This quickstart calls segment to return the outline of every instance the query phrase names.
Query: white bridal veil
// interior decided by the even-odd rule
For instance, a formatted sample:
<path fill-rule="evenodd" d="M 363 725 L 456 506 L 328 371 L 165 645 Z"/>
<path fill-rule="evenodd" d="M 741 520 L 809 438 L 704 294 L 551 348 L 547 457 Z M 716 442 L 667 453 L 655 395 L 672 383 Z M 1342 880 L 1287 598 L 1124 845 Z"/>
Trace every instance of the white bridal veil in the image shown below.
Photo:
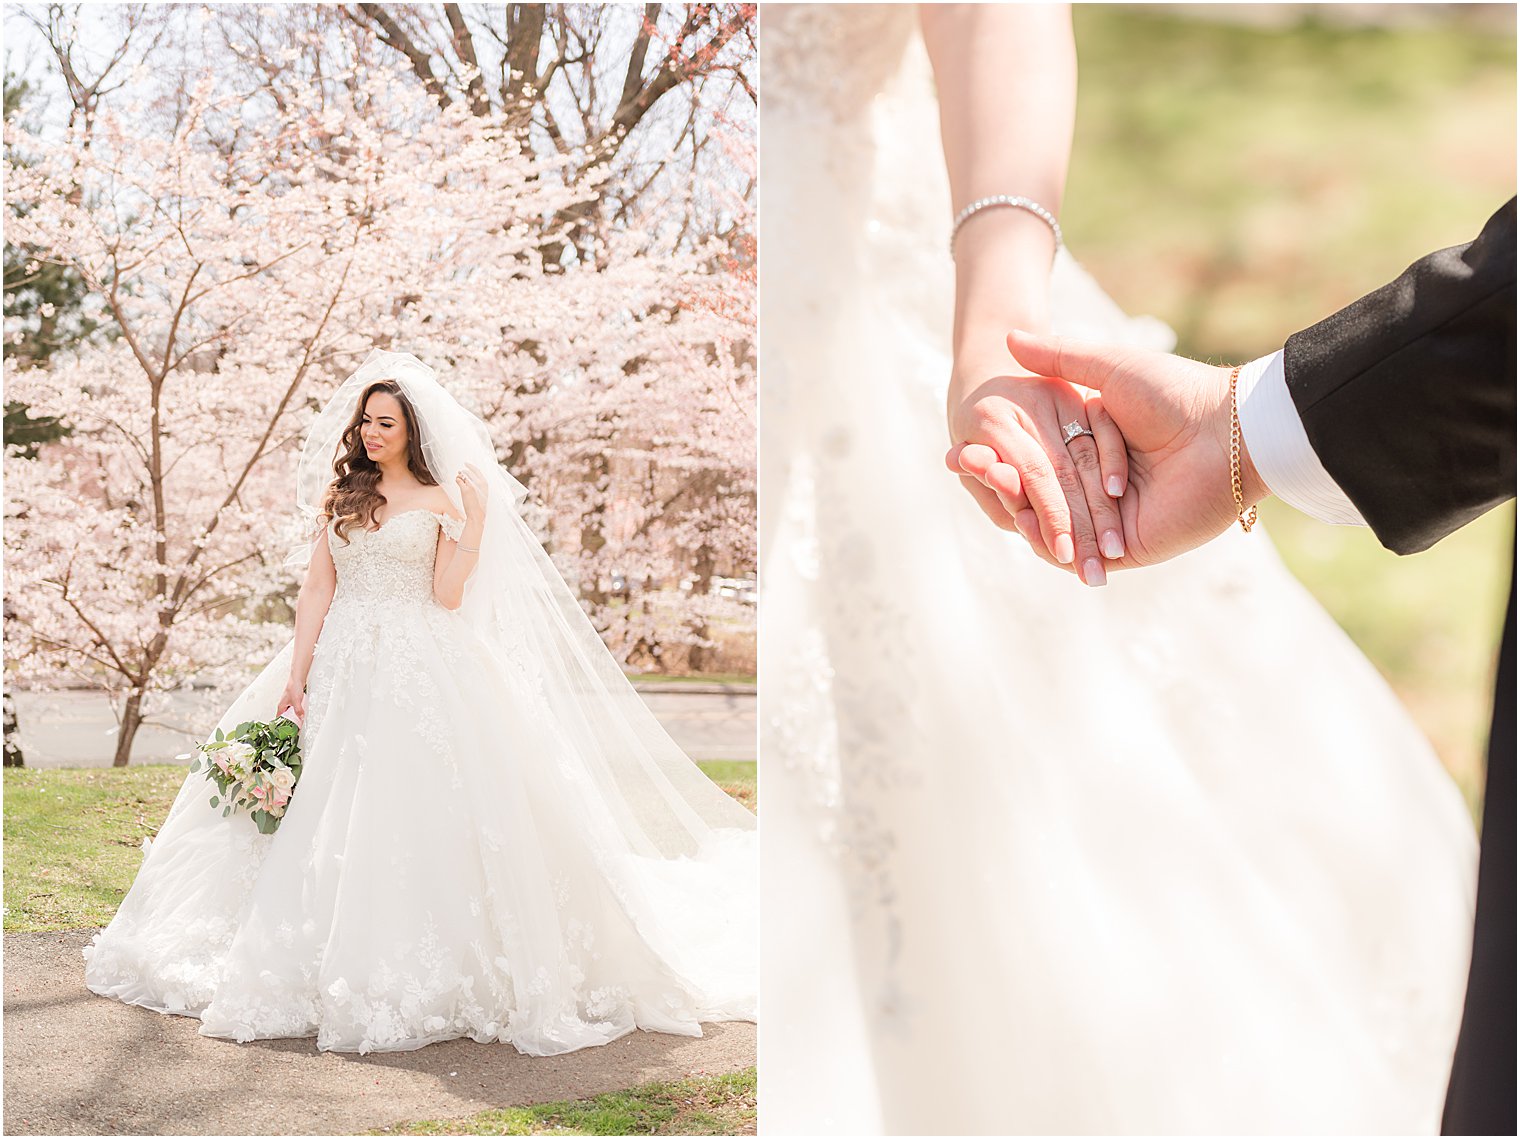
<path fill-rule="evenodd" d="M 663 860 L 693 857 L 729 862 L 737 849 L 748 849 L 756 818 L 713 784 L 670 737 L 640 699 L 518 510 L 527 491 L 497 460 L 487 427 L 443 388 L 432 369 L 411 354 L 374 349 L 338 389 L 312 425 L 297 471 L 297 503 L 310 532 L 314 528 L 342 436 L 366 387 L 379 380 L 395 380 L 411 404 L 428 470 L 458 508 L 460 501 L 454 477 L 469 463 L 484 473 L 490 490 L 480 560 L 466 587 L 461 612 L 491 652 L 513 670 L 531 677 L 560 753 L 540 760 L 555 763 L 583 789 L 604 834 L 609 825 L 625 841 L 628 854 Z M 733 892 L 749 894 L 752 884 L 730 882 Z M 290 563 L 305 564 L 305 554 L 293 556 Z M 505 739 L 512 725 L 502 724 Z"/>

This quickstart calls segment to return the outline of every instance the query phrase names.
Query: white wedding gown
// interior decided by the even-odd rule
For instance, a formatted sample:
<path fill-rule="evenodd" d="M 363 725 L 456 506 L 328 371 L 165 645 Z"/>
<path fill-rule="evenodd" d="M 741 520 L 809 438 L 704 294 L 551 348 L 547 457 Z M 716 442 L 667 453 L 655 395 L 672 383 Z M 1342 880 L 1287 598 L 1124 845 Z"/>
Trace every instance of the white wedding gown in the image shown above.
<path fill-rule="evenodd" d="M 1037 561 L 1019 538 L 996 531 L 942 466 L 952 275 L 944 244 L 950 216 L 931 77 L 911 4 L 763 8 L 761 726 L 767 802 L 762 907 L 762 1127 L 766 1133 L 1433 1133 L 1437 1128 L 1466 976 L 1476 858 L 1474 830 L 1458 792 L 1375 670 L 1281 565 L 1265 536 L 1234 532 L 1167 566 L 1117 574 L 1095 591 Z M 1167 345 L 1164 327 L 1124 317 L 1072 260 L 1061 257 L 1051 284 L 1058 332 Z"/>
<path fill-rule="evenodd" d="M 543 696 L 547 677 L 528 653 L 503 654 L 433 598 L 433 562 L 440 528 L 461 525 L 446 516 L 410 509 L 372 532 L 355 527 L 346 543 L 328 532 L 338 583 L 309 670 L 302 777 L 278 832 L 262 836 L 245 814 L 223 818 L 204 773 L 190 773 L 116 917 L 85 951 L 87 984 L 93 991 L 162 1012 L 200 1016 L 202 1034 L 237 1039 L 314 1036 L 319 1050 L 402 1050 L 457 1037 L 510 1043 L 527 1054 L 548 1055 L 608 1042 L 636 1028 L 698 1036 L 700 1021 L 754 1018 L 754 833 L 741 827 L 718 829 L 695 856 L 669 859 L 634 851 Z M 220 726 L 273 718 L 290 665 L 289 645 L 231 706 Z"/>

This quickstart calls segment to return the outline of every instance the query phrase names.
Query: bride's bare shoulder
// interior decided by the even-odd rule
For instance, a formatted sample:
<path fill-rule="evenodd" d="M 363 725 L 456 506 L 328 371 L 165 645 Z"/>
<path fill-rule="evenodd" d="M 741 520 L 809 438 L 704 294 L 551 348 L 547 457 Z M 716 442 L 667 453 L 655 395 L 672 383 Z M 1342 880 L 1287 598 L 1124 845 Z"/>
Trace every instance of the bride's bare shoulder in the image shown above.
<path fill-rule="evenodd" d="M 425 503 L 427 509 L 436 514 L 444 515 L 457 521 L 463 521 L 464 517 L 460 510 L 455 507 L 441 487 L 428 487 Z"/>

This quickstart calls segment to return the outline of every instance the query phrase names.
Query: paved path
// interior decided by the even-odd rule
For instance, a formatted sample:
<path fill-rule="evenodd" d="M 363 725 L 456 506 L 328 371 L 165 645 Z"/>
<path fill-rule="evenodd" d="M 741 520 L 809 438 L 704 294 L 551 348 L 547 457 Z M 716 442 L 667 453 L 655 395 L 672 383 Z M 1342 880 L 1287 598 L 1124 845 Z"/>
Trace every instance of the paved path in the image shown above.
<path fill-rule="evenodd" d="M 105 695 L 92 689 L 39 693 L 15 692 L 21 741 L 27 766 L 41 768 L 109 766 L 113 756 L 116 721 Z M 682 747 L 695 759 L 756 760 L 756 698 L 753 689 L 654 683 L 640 686 L 642 696 L 654 714 Z M 133 763 L 169 762 L 205 737 L 206 727 L 219 717 L 227 698 L 208 691 L 174 694 L 163 718 L 167 726 L 148 724 L 139 730 L 133 749 Z"/>
<path fill-rule="evenodd" d="M 649 1082 L 739 1070 L 755 1062 L 754 1024 L 709 1025 L 698 1039 L 639 1032 L 608 1045 L 550 1058 L 525 1057 L 508 1046 L 452 1041 L 410 1052 L 358 1055 L 316 1052 L 313 1040 L 262 1041 L 243 1044 L 201 1037 L 196 1019 L 161 1015 L 89 993 L 83 986 L 81 950 L 93 931 L 6 934 L 4 938 L 4 1132 L 8 1135 L 74 1134 L 243 1135 L 354 1134 L 404 1121 L 457 1118 L 490 1108 L 581 1098 Z"/>

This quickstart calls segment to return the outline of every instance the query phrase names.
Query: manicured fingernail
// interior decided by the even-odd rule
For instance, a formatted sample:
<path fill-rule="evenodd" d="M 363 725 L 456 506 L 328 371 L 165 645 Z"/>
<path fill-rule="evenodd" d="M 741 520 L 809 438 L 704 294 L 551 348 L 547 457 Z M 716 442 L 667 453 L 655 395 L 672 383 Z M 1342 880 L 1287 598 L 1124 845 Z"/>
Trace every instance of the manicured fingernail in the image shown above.
<path fill-rule="evenodd" d="M 1084 561 L 1084 583 L 1091 587 L 1102 586 L 1106 584 L 1106 574 L 1101 559 L 1091 558 Z"/>
<path fill-rule="evenodd" d="M 1073 540 L 1069 534 L 1058 534 L 1053 545 L 1053 552 L 1058 562 L 1062 564 L 1071 564 L 1075 559 L 1075 552 Z"/>
<path fill-rule="evenodd" d="M 1109 530 L 1103 533 L 1100 542 L 1103 554 L 1107 559 L 1121 559 L 1124 555 L 1124 548 L 1121 536 L 1117 531 Z"/>
<path fill-rule="evenodd" d="M 1117 498 L 1122 497 L 1123 490 L 1122 481 L 1119 476 L 1113 475 L 1108 478 L 1107 483 L 1107 490 L 1111 497 Z"/>

